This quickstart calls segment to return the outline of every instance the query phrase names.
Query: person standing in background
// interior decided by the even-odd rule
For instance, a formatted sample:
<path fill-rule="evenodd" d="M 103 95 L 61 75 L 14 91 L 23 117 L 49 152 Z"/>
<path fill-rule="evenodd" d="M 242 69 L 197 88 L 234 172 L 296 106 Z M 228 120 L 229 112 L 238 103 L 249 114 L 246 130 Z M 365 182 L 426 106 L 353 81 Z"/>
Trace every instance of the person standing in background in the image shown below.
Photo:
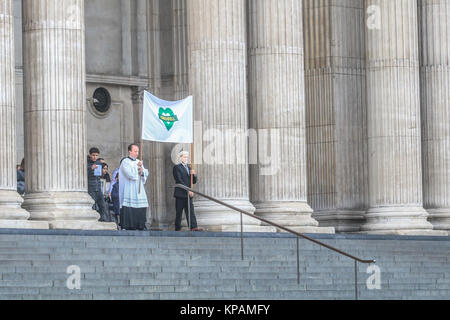
<path fill-rule="evenodd" d="M 25 193 L 25 161 L 26 160 L 22 159 L 21 163 L 17 168 L 17 192 L 21 195 L 23 196 Z"/>
<path fill-rule="evenodd" d="M 101 187 L 100 176 L 101 178 L 102 172 L 101 168 L 103 163 L 98 159 L 100 152 L 98 148 L 94 147 L 89 150 L 89 155 L 87 158 L 87 165 L 88 187 L 88 192 L 95 202 L 96 209 L 99 213 L 100 217 L 99 221 L 104 222 L 111 222 L 108 216 L 108 213 L 103 193 Z"/>
<path fill-rule="evenodd" d="M 113 172 L 110 186 L 108 194 L 109 202 L 109 210 L 112 215 L 113 218 L 118 226 L 119 228 L 120 222 L 120 205 L 119 184 L 119 168 L 118 168 Z"/>

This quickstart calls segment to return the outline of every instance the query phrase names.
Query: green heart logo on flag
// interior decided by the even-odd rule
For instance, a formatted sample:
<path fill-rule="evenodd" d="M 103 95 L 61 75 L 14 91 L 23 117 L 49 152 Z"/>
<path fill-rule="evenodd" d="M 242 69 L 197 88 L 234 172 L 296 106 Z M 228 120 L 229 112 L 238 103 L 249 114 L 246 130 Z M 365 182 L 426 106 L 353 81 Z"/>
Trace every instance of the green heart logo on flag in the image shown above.
<path fill-rule="evenodd" d="M 169 132 L 173 126 L 174 126 L 175 122 L 179 121 L 178 117 L 174 114 L 173 110 L 169 108 L 163 109 L 164 108 L 160 108 L 159 111 L 159 118 L 163 123 L 166 127 Z"/>

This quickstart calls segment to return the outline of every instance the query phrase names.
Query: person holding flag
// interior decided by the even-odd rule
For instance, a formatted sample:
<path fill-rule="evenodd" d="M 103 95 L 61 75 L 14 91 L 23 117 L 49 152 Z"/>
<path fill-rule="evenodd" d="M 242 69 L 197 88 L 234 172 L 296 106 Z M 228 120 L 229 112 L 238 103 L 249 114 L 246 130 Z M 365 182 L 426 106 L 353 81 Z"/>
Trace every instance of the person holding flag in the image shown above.
<path fill-rule="evenodd" d="M 180 231 L 181 229 L 182 212 L 185 211 L 187 223 L 191 231 L 202 231 L 204 229 L 198 228 L 192 199 L 194 195 L 192 192 L 187 192 L 180 188 L 175 188 L 174 192 L 174 196 L 176 200 L 176 208 L 175 231 Z M 189 165 L 188 166 L 189 153 L 185 151 L 179 152 L 178 158 L 180 162 L 179 164 L 173 167 L 173 174 L 176 184 L 180 184 L 192 188 L 191 181 L 194 185 L 197 183 L 197 176 L 194 169 L 193 171 Z M 191 174 L 193 177 L 192 182 L 191 179 Z"/>
<path fill-rule="evenodd" d="M 144 95 L 142 127 L 142 140 L 166 143 L 191 144 L 191 156 L 193 152 L 193 97 L 191 96 L 179 101 L 166 101 L 158 98 L 144 90 Z M 176 208 L 176 215 L 175 228 L 177 231 L 181 229 L 182 209 L 186 211 L 187 221 L 191 231 L 202 231 L 202 229 L 198 228 L 194 213 L 194 209 L 192 201 L 193 193 L 184 191 L 180 188 L 175 188 Z M 187 160 L 190 153 L 182 153 L 179 159 L 181 163 L 173 168 L 173 173 L 176 183 L 191 187 L 195 184 L 197 179 L 193 168 L 187 166 Z M 190 165 L 193 166 L 193 160 Z"/>
<path fill-rule="evenodd" d="M 123 230 L 146 230 L 146 214 L 148 206 L 148 202 L 144 186 L 147 180 L 148 174 L 148 170 L 144 168 L 142 160 L 138 160 L 139 148 L 136 144 L 131 144 L 128 148 L 128 157 L 122 159 L 119 170 L 120 181 L 119 186 L 120 210 L 120 225 Z"/>

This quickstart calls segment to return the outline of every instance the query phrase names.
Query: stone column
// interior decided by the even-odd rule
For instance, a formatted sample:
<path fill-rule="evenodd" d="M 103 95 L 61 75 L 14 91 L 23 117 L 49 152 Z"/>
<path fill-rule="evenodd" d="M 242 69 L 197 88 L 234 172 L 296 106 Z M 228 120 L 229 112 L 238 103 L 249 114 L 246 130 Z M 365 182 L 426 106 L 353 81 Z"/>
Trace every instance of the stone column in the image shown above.
<path fill-rule="evenodd" d="M 199 182 L 196 188 L 204 193 L 252 213 L 256 210 L 249 200 L 249 175 L 247 150 L 248 144 L 246 137 L 248 126 L 246 62 L 245 0 L 188 0 L 187 5 L 188 30 L 189 84 L 190 92 L 194 97 L 195 121 L 202 121 L 203 133 L 203 159 L 195 159 L 195 163 L 204 162 L 197 166 Z M 196 213 L 199 226 L 216 231 L 239 231 L 240 215 L 231 210 L 204 199 L 196 199 Z M 260 229 L 258 220 L 244 217 L 245 231 Z M 234 134 L 237 138 L 233 139 Z"/>
<path fill-rule="evenodd" d="M 394 1 L 390 0 L 366 0 L 366 7 L 377 8 L 381 18 L 380 28 L 369 28 L 366 39 L 368 116 L 369 208 L 366 215 L 367 222 L 362 226 L 362 231 L 369 233 L 424 234 L 438 233 L 427 220 L 428 214 L 423 208 L 420 118 L 420 98 L 419 75 L 417 1 L 413 0 Z"/>
<path fill-rule="evenodd" d="M 153 142 L 144 142 L 144 148 L 146 149 L 144 154 L 149 160 L 148 168 L 150 175 L 147 185 L 151 210 L 152 222 L 152 226 L 156 228 L 165 227 L 167 218 L 166 197 L 168 190 L 166 185 L 164 144 Z M 153 94 L 161 97 L 162 80 L 161 77 L 161 38 L 160 12 L 160 0 L 151 0 L 147 2 L 147 19 L 148 41 L 148 67 L 149 81 L 148 90 Z"/>
<path fill-rule="evenodd" d="M 419 0 L 421 67 L 421 97 L 422 119 L 422 151 L 423 169 L 424 207 L 430 214 L 429 220 L 433 225 L 435 229 L 450 230 L 450 64 L 450 2 L 446 0 Z"/>
<path fill-rule="evenodd" d="M 148 42 L 147 19 L 148 15 L 147 8 L 147 0 L 137 0 L 136 5 L 136 40 L 137 52 L 137 62 L 138 68 L 137 73 L 139 77 L 144 78 L 148 78 Z"/>
<path fill-rule="evenodd" d="M 0 127 L 1 125 L 0 134 L 0 228 L 33 228 L 48 229 L 48 223 L 27 221 L 30 215 L 27 211 L 21 208 L 23 198 L 17 193 L 16 158 L 16 108 L 15 89 L 14 38 L 14 25 L 13 4 L 13 0 L 0 0 Z"/>
<path fill-rule="evenodd" d="M 251 200 L 256 208 L 256 214 L 266 219 L 300 232 L 325 232 L 334 233 L 334 228 L 318 228 L 318 222 L 310 216 L 313 211 L 307 202 L 306 143 L 303 34 L 302 15 L 302 1 L 292 0 L 250 0 L 248 7 L 249 24 L 248 28 L 249 54 L 249 95 L 250 127 L 255 130 L 257 139 L 250 140 L 251 145 L 249 149 L 258 150 L 257 164 L 250 165 L 251 189 Z"/>
<path fill-rule="evenodd" d="M 26 179 L 26 194 L 23 207 L 30 212 L 32 220 L 48 221 L 51 229 L 116 229 L 115 223 L 98 223 L 99 214 L 91 208 L 94 202 L 87 192 L 87 178 L 85 114 L 86 97 L 85 88 L 84 13 L 84 0 L 22 0 L 24 79 L 24 112 Z"/>
<path fill-rule="evenodd" d="M 187 47 L 187 29 L 186 0 L 171 0 L 171 38 L 172 42 L 173 88 L 173 94 L 170 100 L 176 101 L 186 98 L 189 94 L 188 78 Z M 175 182 L 173 176 L 173 169 L 176 159 L 176 153 L 180 150 L 190 150 L 190 145 L 186 144 L 177 145 L 171 144 L 164 144 L 165 161 L 166 193 L 166 212 L 163 227 L 168 228 L 174 224 L 176 211 L 175 206 L 175 199 L 173 193 Z M 183 227 L 188 227 L 184 216 L 182 222 Z"/>
<path fill-rule="evenodd" d="M 172 0 L 172 12 L 173 48 L 174 84 L 174 99 L 178 100 L 186 98 L 189 94 L 188 75 L 188 64 L 187 41 L 187 29 L 186 0 Z"/>
<path fill-rule="evenodd" d="M 367 127 L 365 75 L 365 22 L 364 1 L 353 1 L 351 6 L 348 1 L 330 1 L 305 0 L 303 9 L 305 48 L 305 72 L 307 149 L 308 201 L 314 210 L 313 217 L 319 221 L 320 226 L 334 226 L 337 232 L 358 232 L 363 222 L 368 203 L 367 168 Z"/>

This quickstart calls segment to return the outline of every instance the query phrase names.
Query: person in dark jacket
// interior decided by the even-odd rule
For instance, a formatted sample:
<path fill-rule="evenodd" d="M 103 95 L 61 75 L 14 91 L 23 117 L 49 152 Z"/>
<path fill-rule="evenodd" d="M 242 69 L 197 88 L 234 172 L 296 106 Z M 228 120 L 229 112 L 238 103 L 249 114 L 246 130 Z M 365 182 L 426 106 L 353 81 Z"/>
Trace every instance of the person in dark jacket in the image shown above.
<path fill-rule="evenodd" d="M 111 222 L 108 211 L 101 188 L 101 184 L 100 179 L 102 174 L 101 169 L 99 175 L 95 175 L 97 167 L 102 167 L 102 161 L 99 160 L 98 157 L 100 153 L 99 149 L 94 147 L 89 150 L 89 155 L 87 158 L 87 166 L 88 188 L 88 192 L 95 202 L 96 209 L 99 213 L 100 217 L 99 221 L 106 222 Z"/>
<path fill-rule="evenodd" d="M 112 175 L 111 183 L 109 191 L 109 203 L 108 201 L 109 209 L 110 213 L 112 213 L 112 216 L 118 226 L 120 225 L 120 205 L 119 184 L 119 169 L 115 169 Z"/>
<path fill-rule="evenodd" d="M 174 196 L 176 200 L 176 209 L 175 230 L 180 232 L 181 228 L 182 212 L 185 211 L 187 222 L 190 227 L 192 231 L 204 231 L 198 227 L 194 211 L 193 200 L 194 194 L 183 189 L 179 188 L 175 188 L 174 192 Z M 181 152 L 178 156 L 180 163 L 173 168 L 173 174 L 176 184 L 180 184 L 192 188 L 191 181 L 191 173 L 193 176 L 193 183 L 196 184 L 197 182 L 197 176 L 194 170 L 191 170 L 191 168 L 188 164 L 189 154 L 188 152 Z M 188 212 L 188 201 L 190 208 L 190 218 Z"/>
<path fill-rule="evenodd" d="M 24 195 L 25 193 L 25 171 L 24 173 L 25 167 L 25 163 L 24 159 L 22 159 L 21 163 L 17 168 L 17 191 L 20 195 Z"/>

